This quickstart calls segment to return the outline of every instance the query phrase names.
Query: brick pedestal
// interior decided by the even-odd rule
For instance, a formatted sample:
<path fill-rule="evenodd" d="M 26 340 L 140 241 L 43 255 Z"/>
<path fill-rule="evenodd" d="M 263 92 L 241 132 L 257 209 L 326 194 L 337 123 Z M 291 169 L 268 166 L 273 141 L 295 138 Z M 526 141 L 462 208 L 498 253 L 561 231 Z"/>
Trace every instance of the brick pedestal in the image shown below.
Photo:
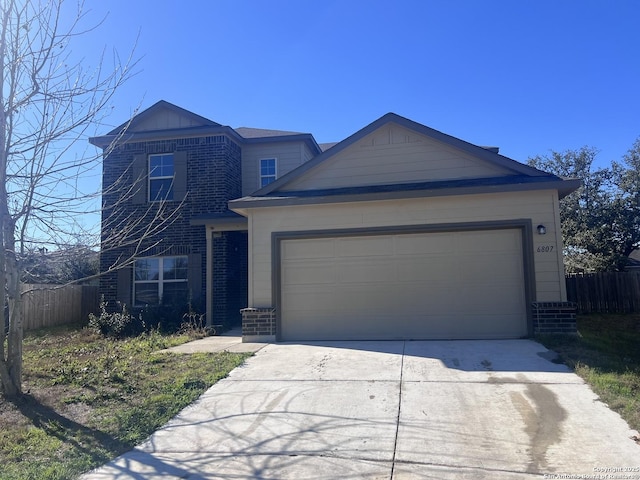
<path fill-rule="evenodd" d="M 275 309 L 271 308 L 245 308 L 240 311 L 242 315 L 242 328 L 243 342 L 274 342 L 276 339 L 276 322 Z"/>
<path fill-rule="evenodd" d="M 533 324 L 534 334 L 557 333 L 575 334 L 577 332 L 576 323 L 576 307 L 575 303 L 569 302 L 535 302 L 532 304 Z"/>

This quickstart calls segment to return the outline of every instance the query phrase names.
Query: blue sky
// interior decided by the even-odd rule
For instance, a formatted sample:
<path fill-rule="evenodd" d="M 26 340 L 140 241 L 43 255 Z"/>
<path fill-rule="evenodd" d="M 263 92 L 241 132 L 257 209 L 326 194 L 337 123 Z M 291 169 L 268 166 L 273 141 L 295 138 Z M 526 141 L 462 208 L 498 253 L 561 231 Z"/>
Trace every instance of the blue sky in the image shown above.
<path fill-rule="evenodd" d="M 588 145 L 599 149 L 598 164 L 605 165 L 624 154 L 640 134 L 640 2 L 633 0 L 481 0 L 396 0 L 392 1 L 362 0 L 183 0 L 179 1 L 105 0 L 92 3 L 91 19 L 110 13 L 100 30 L 74 43 L 74 49 L 91 60 L 104 44 L 125 56 L 138 36 L 139 73 L 122 88 L 115 98 L 111 126 L 120 125 L 137 105 L 146 108 L 163 99 L 223 124 L 311 132 L 319 143 L 341 140 L 390 111 L 475 144 L 500 146 L 502 154 L 523 162 L 530 156 Z M 106 133 L 110 125 L 104 125 L 96 133 Z"/>

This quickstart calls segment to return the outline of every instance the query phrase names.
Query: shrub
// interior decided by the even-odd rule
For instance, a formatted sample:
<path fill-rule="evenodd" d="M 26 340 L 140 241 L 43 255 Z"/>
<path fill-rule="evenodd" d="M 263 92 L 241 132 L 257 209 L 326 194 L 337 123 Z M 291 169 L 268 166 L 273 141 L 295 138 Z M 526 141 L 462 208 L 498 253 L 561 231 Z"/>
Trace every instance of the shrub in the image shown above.
<path fill-rule="evenodd" d="M 114 337 L 119 338 L 125 336 L 133 331 L 135 317 L 128 312 L 126 305 L 122 304 L 121 311 L 111 312 L 107 311 L 108 302 L 105 301 L 103 296 L 100 303 L 100 312 L 99 316 L 94 315 L 93 313 L 89 314 L 89 327 L 106 337 Z M 140 316 L 140 321 L 143 321 Z"/>
<path fill-rule="evenodd" d="M 135 312 L 139 315 L 147 329 L 156 329 L 163 333 L 174 333 L 187 330 L 199 330 L 204 329 L 204 324 L 206 321 L 206 315 L 198 312 L 202 310 L 199 305 L 195 305 L 190 302 L 170 304 L 149 305 L 136 309 Z"/>
<path fill-rule="evenodd" d="M 178 331 L 182 323 L 182 316 L 186 309 L 186 305 L 182 304 L 160 304 L 152 305 L 150 304 L 136 309 L 135 311 L 143 321 L 146 330 L 151 329 L 156 329 L 163 333 L 174 333 Z"/>

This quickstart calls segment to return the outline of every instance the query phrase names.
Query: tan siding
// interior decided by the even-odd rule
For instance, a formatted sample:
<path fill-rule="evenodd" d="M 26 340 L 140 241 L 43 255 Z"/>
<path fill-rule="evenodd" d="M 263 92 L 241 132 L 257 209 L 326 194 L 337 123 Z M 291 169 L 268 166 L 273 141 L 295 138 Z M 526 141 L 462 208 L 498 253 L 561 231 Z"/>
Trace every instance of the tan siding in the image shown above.
<path fill-rule="evenodd" d="M 254 192 L 259 189 L 259 160 L 266 158 L 277 158 L 277 177 L 279 178 L 300 165 L 307 159 L 304 153 L 305 148 L 303 142 L 284 142 L 282 143 L 274 143 L 250 145 L 243 146 L 242 151 L 242 195 L 245 196 Z"/>
<path fill-rule="evenodd" d="M 313 152 L 310 150 L 306 143 L 302 145 L 302 149 L 303 153 L 302 156 L 303 162 L 306 162 L 310 160 L 315 156 Z"/>
<path fill-rule="evenodd" d="M 383 127 L 383 132 L 377 131 L 364 138 L 358 143 L 349 147 L 284 187 L 283 190 L 288 191 L 397 183 L 503 176 L 514 173 L 478 159 L 466 153 L 426 137 L 418 136 L 413 132 L 394 125 Z"/>
<path fill-rule="evenodd" d="M 184 128 L 203 125 L 201 123 L 195 122 L 194 119 L 183 116 L 168 110 L 160 111 L 151 117 L 137 123 L 131 131 L 148 131 Z"/>
<path fill-rule="evenodd" d="M 535 252 L 538 246 L 552 245 L 556 251 L 562 248 L 554 205 L 558 197 L 555 191 L 473 195 L 454 197 L 440 197 L 387 201 L 250 209 L 251 227 L 250 235 L 252 271 L 249 304 L 254 307 L 271 307 L 271 232 L 278 231 L 318 230 L 338 228 L 357 228 L 381 226 L 412 225 L 471 222 L 495 220 L 531 219 L 534 228 L 541 223 L 547 227 L 547 235 L 541 236 L 534 232 L 533 237 L 536 286 L 539 301 L 556 301 L 565 300 L 564 281 L 561 264 L 556 254 Z"/>

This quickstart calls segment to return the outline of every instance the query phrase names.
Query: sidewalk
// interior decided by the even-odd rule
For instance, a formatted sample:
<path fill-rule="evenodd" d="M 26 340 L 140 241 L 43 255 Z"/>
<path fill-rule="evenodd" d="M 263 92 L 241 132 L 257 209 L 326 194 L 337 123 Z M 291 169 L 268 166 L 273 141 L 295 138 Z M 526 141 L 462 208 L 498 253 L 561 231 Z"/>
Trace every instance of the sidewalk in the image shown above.
<path fill-rule="evenodd" d="M 235 353 L 256 352 L 263 348 L 268 343 L 242 343 L 242 337 L 241 328 L 239 327 L 226 332 L 221 335 L 210 336 L 174 347 L 164 350 L 159 351 L 162 352 L 183 353 L 212 352 L 227 351 Z"/>

